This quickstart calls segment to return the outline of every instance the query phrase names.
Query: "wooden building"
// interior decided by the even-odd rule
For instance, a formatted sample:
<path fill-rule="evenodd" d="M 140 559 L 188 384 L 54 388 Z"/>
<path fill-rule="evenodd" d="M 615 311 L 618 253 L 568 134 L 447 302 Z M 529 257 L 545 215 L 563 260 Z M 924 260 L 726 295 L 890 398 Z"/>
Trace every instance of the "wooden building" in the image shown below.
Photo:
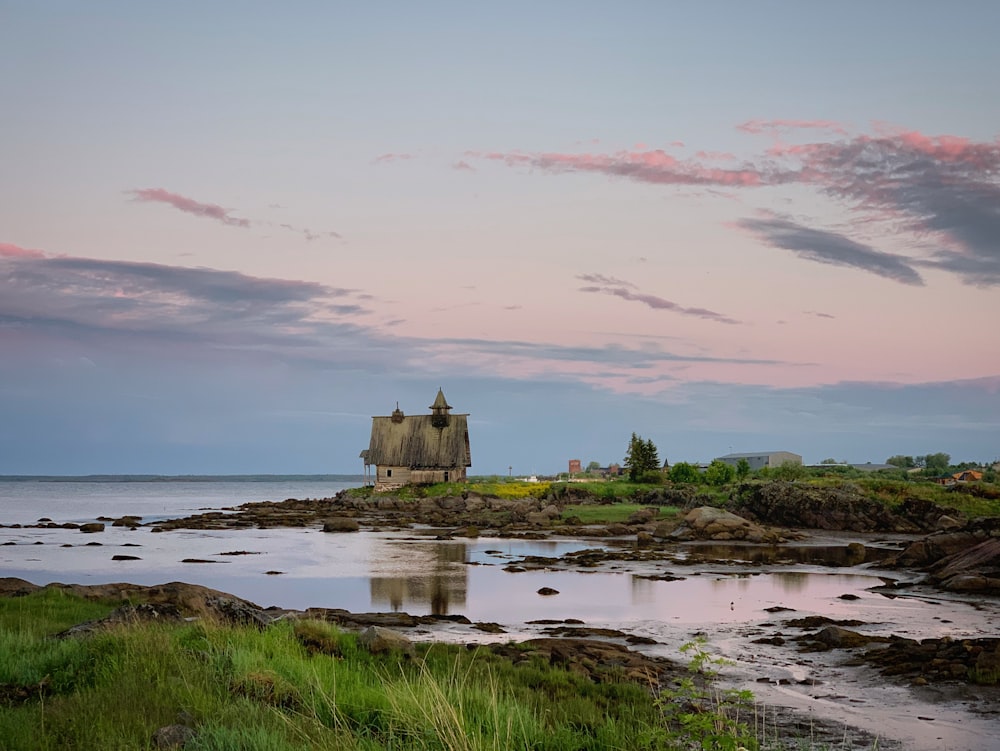
<path fill-rule="evenodd" d="M 439 482 L 464 482 L 467 478 L 466 468 L 471 466 L 471 455 L 467 420 L 468 414 L 452 414 L 441 389 L 430 408 L 431 414 L 406 415 L 397 407 L 390 416 L 373 416 L 369 447 L 360 454 L 364 461 L 366 482 L 374 484 L 376 491 L 393 490 L 408 484 L 429 484 Z"/>

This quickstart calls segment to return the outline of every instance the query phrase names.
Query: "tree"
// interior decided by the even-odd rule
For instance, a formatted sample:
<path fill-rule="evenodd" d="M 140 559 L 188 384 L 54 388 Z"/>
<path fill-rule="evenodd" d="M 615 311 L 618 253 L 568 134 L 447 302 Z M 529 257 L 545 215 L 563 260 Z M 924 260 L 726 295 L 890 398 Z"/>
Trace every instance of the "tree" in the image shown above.
<path fill-rule="evenodd" d="M 736 469 L 736 475 L 738 479 L 742 481 L 744 479 L 750 474 L 751 468 L 749 463 L 746 458 L 742 458 L 737 462 Z"/>
<path fill-rule="evenodd" d="M 805 477 L 807 473 L 806 468 L 798 462 L 789 462 L 785 461 L 780 466 L 772 468 L 770 475 L 773 479 L 794 481 Z"/>
<path fill-rule="evenodd" d="M 912 456 L 895 455 L 888 458 L 885 463 L 901 468 L 906 469 L 913 468 L 917 466 L 916 462 Z"/>
<path fill-rule="evenodd" d="M 697 467 L 691 464 L 684 462 L 678 462 L 671 467 L 668 475 L 671 482 L 678 483 L 700 483 L 702 477 Z"/>
<path fill-rule="evenodd" d="M 658 450 L 651 440 L 644 440 L 633 431 L 623 465 L 627 471 L 630 481 L 637 482 L 644 473 L 659 470 Z"/>
<path fill-rule="evenodd" d="M 719 459 L 715 459 L 710 463 L 705 472 L 704 477 L 705 481 L 710 485 L 719 486 L 725 485 L 732 482 L 736 475 L 736 468 L 729 464 Z"/>
<path fill-rule="evenodd" d="M 922 464 L 926 474 L 942 474 L 946 472 L 949 466 L 951 458 L 949 454 L 941 452 L 942 453 L 929 454 L 921 457 L 917 457 L 916 461 Z"/>
<path fill-rule="evenodd" d="M 600 466 L 599 462 L 595 461 L 590 461 L 586 467 L 586 471 L 591 472 L 599 470 Z"/>

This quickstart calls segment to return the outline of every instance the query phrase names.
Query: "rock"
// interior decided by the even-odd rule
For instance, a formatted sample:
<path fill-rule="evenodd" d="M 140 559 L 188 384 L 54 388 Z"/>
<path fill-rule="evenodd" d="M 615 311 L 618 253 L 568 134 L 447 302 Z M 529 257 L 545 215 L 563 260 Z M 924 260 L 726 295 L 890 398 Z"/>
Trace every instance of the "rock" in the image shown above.
<path fill-rule="evenodd" d="M 910 514 L 893 512 L 885 503 L 864 496 L 858 488 L 849 484 L 834 488 L 811 486 L 799 483 L 774 481 L 766 483 L 747 482 L 738 486 L 732 495 L 731 507 L 760 523 L 790 528 L 861 531 L 914 532 L 933 529 L 933 524 L 925 519 L 929 514 L 935 521 L 944 511 L 933 512 L 922 506 L 901 507 L 909 508 Z"/>
<path fill-rule="evenodd" d="M 333 533 L 334 532 L 356 532 L 360 530 L 360 525 L 355 519 L 347 517 L 334 517 L 326 520 L 323 525 L 323 532 Z"/>
<path fill-rule="evenodd" d="M 550 596 L 559 594 L 559 591 L 549 587 L 543 587 L 537 590 L 537 594 L 544 596 Z"/>
<path fill-rule="evenodd" d="M 84 533 L 97 533 L 105 531 L 105 524 L 98 522 L 93 522 L 80 525 L 79 530 Z"/>
<path fill-rule="evenodd" d="M 413 655 L 413 644 L 406 636 L 390 629 L 378 626 L 370 626 L 361 633 L 358 638 L 359 643 L 374 654 L 398 651 L 408 655 Z"/>
<path fill-rule="evenodd" d="M 125 605 L 113 611 L 103 618 L 93 620 L 78 624 L 56 634 L 56 638 L 74 637 L 91 633 L 110 626 L 125 624 L 133 624 L 139 622 L 164 622 L 179 623 L 184 620 L 176 606 L 169 604 L 139 604 L 137 605 Z"/>
<path fill-rule="evenodd" d="M 487 633 L 498 634 L 506 633 L 506 632 L 501 625 L 494 622 L 478 622 L 473 624 L 473 628 Z"/>
<path fill-rule="evenodd" d="M 862 543 L 856 542 L 852 542 L 847 545 L 847 561 L 848 565 L 858 565 L 865 562 L 867 555 L 866 547 Z"/>
<path fill-rule="evenodd" d="M 552 522 L 552 518 L 543 512 L 528 512 L 525 517 L 525 521 L 532 526 L 541 527 L 549 526 Z"/>
<path fill-rule="evenodd" d="M 183 749 L 189 741 L 193 740 L 196 734 L 194 730 L 186 725 L 175 724 L 162 727 L 158 729 L 153 733 L 152 740 L 153 747 L 157 749 Z"/>
<path fill-rule="evenodd" d="M 809 638 L 829 648 L 852 648 L 866 645 L 872 641 L 885 640 L 880 637 L 873 637 L 835 625 L 828 625 Z"/>
<path fill-rule="evenodd" d="M 123 516 L 113 521 L 112 526 L 117 527 L 127 526 L 128 527 L 135 527 L 140 525 L 142 517 L 138 516 Z"/>
<path fill-rule="evenodd" d="M 670 537 L 676 525 L 672 522 L 661 522 L 657 524 L 652 532 L 653 537 L 662 539 Z"/>
<path fill-rule="evenodd" d="M 122 561 L 141 560 L 141 558 L 137 556 L 131 555 L 120 554 L 112 555 L 112 561 Z"/>
<path fill-rule="evenodd" d="M 658 516 L 659 510 L 655 509 L 645 508 L 637 511 L 630 515 L 626 523 L 632 525 L 639 525 L 648 523 L 652 521 Z"/>
<path fill-rule="evenodd" d="M 930 568 L 929 581 L 945 589 L 968 592 L 972 591 L 990 594 L 1000 594 L 1000 538 L 992 537 L 981 539 L 974 535 L 968 542 L 968 546 L 935 562 Z M 932 540 L 933 535 L 926 540 Z"/>
<path fill-rule="evenodd" d="M 655 539 L 653 534 L 645 531 L 641 531 L 637 533 L 636 538 L 637 545 L 641 547 L 649 547 L 655 544 Z"/>
<path fill-rule="evenodd" d="M 937 519 L 935 526 L 935 531 L 946 531 L 960 529 L 965 523 L 948 515 L 943 515 Z"/>
<path fill-rule="evenodd" d="M 688 540 L 744 540 L 753 539 L 762 541 L 770 536 L 767 530 L 748 520 L 725 510 L 709 506 L 703 506 L 691 510 L 684 517 L 681 523 L 669 536 L 675 539 Z"/>
<path fill-rule="evenodd" d="M 262 629 L 271 624 L 273 618 L 261 608 L 245 601 L 229 597 L 218 597 L 212 602 L 215 612 L 224 620 L 232 624 L 252 626 Z"/>

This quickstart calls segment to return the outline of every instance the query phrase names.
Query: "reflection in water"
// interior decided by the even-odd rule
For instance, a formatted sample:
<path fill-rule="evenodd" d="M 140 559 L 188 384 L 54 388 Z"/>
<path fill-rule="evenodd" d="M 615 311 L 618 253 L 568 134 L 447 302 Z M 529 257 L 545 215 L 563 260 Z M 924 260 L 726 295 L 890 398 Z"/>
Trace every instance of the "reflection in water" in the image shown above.
<path fill-rule="evenodd" d="M 809 584 L 810 578 L 808 573 L 804 572 L 797 572 L 788 571 L 784 572 L 777 572 L 771 575 L 782 590 L 787 593 L 793 593 L 804 592 Z"/>
<path fill-rule="evenodd" d="M 452 606 L 464 607 L 466 601 L 467 583 L 467 546 L 463 543 L 401 543 L 393 546 L 393 553 L 387 558 L 372 562 L 372 575 L 369 582 L 372 605 L 377 607 L 387 605 L 392 611 L 415 610 L 419 612 L 425 608 L 414 605 L 429 606 L 429 613 L 436 615 L 447 615 Z M 380 575 L 379 569 L 405 572 Z"/>
<path fill-rule="evenodd" d="M 756 545 L 741 544 L 693 543 L 680 546 L 685 561 L 690 562 L 739 561 L 759 564 L 800 563 L 838 567 L 856 566 L 862 563 L 882 560 L 899 551 L 856 544 L 844 545 Z"/>

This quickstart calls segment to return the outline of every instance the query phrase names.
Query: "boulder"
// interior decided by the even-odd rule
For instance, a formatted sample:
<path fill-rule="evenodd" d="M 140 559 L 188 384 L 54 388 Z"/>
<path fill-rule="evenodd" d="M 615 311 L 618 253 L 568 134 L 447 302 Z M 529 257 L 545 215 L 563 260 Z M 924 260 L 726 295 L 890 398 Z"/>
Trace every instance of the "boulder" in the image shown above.
<path fill-rule="evenodd" d="M 709 506 L 703 506 L 691 510 L 684 517 L 681 524 L 668 535 L 674 539 L 687 540 L 742 540 L 763 541 L 769 537 L 767 530 L 748 520 L 725 510 Z"/>
<path fill-rule="evenodd" d="M 655 526 L 655 527 L 651 533 L 653 537 L 662 539 L 670 537 L 676 526 L 675 522 L 661 522 Z"/>
<path fill-rule="evenodd" d="M 370 626 L 359 635 L 358 640 L 360 644 L 373 654 L 377 654 L 397 651 L 407 655 L 413 655 L 413 644 L 405 635 L 390 629 L 378 626 Z"/>
<path fill-rule="evenodd" d="M 152 746 L 157 749 L 183 749 L 189 741 L 193 740 L 195 736 L 195 731 L 186 725 L 178 724 L 161 727 L 152 734 Z"/>
<path fill-rule="evenodd" d="M 79 530 L 84 533 L 97 533 L 105 531 L 105 524 L 100 522 L 93 522 L 80 525 Z"/>
<path fill-rule="evenodd" d="M 333 533 L 334 532 L 355 532 L 359 531 L 360 527 L 359 523 L 355 519 L 347 517 L 333 517 L 325 521 L 323 527 L 323 532 Z"/>

